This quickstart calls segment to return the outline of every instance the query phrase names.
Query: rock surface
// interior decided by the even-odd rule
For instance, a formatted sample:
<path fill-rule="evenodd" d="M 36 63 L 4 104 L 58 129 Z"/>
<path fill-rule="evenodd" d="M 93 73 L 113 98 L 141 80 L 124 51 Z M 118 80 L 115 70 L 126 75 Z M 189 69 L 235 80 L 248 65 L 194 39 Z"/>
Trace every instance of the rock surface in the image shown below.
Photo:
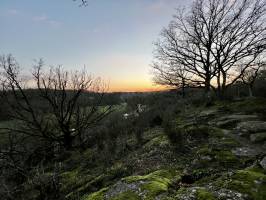
<path fill-rule="evenodd" d="M 261 132 L 263 133 L 259 133 L 251 134 L 250 137 L 251 142 L 255 143 L 259 142 L 263 142 L 266 141 L 266 132 Z"/>
<path fill-rule="evenodd" d="M 254 149 L 249 148 L 251 147 L 238 147 L 240 148 L 236 148 L 232 150 L 232 153 L 237 156 L 253 157 L 257 156 L 257 154 L 258 156 L 260 152 L 259 152 Z"/>
<path fill-rule="evenodd" d="M 266 131 L 266 122 L 262 121 L 247 121 L 245 122 L 241 122 L 237 125 L 236 129 L 240 131 L 240 132 L 255 133 L 262 132 Z"/>
<path fill-rule="evenodd" d="M 262 169 L 266 170 L 266 155 L 260 162 L 260 165 L 264 168 Z"/>

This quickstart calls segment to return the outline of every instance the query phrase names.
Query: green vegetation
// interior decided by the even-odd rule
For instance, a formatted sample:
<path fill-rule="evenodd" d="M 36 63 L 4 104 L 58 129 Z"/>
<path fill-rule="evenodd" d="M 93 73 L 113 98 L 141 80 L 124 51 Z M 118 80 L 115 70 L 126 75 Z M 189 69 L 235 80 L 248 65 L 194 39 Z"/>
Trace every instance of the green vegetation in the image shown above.
<path fill-rule="evenodd" d="M 265 174 L 260 172 L 256 172 L 250 169 L 246 169 L 244 170 L 240 170 L 235 173 L 232 177 L 232 179 L 228 181 L 228 183 L 227 187 L 231 189 L 239 192 L 244 194 L 248 194 L 252 199 L 258 200 L 262 200 L 266 198 L 266 186 L 265 184 L 266 180 L 266 176 Z"/>
<path fill-rule="evenodd" d="M 108 87 L 101 79 L 90 76 L 86 69 L 67 71 L 60 66 L 47 68 L 42 58 L 36 62 L 30 74 L 26 74 L 12 55 L 0 56 L 0 198 L 4 200 L 170 200 L 266 200 L 266 56 L 265 36 L 266 32 L 266 2 L 261 0 L 195 0 L 189 10 L 178 9 L 170 23 L 162 30 L 159 40 L 155 43 L 154 58 L 152 64 L 153 81 L 157 84 L 170 87 L 169 90 L 157 92 L 131 93 L 126 92 L 114 93 L 107 92 Z M 42 20 L 44 25 L 51 25 L 52 20 L 48 19 Z M 88 0 L 82 0 L 83 6 Z"/>
<path fill-rule="evenodd" d="M 135 176 L 127 177 L 124 179 L 127 183 L 131 183 L 138 182 L 142 181 L 143 183 L 140 188 L 145 194 L 145 200 L 151 200 L 153 199 L 160 194 L 168 191 L 168 189 L 171 184 L 173 180 L 177 178 L 180 179 L 179 173 L 174 171 L 175 170 L 170 171 L 166 170 L 159 170 L 144 176 Z"/>
<path fill-rule="evenodd" d="M 107 191 L 108 188 L 104 188 L 99 191 L 87 196 L 82 197 L 82 200 L 104 200 L 104 192 Z"/>
<path fill-rule="evenodd" d="M 116 197 L 115 197 L 110 200 L 141 200 L 141 199 L 138 194 L 135 193 L 131 191 L 126 191 L 128 192 L 124 192 L 120 194 Z"/>
<path fill-rule="evenodd" d="M 213 194 L 204 189 L 198 189 L 196 192 L 196 199 L 199 200 L 214 200 L 216 199 Z"/>
<path fill-rule="evenodd" d="M 99 138 L 102 143 L 102 148 L 97 145 L 86 148 L 82 151 L 69 151 L 59 154 L 60 166 L 56 171 L 51 163 L 44 168 L 44 173 L 34 175 L 34 182 L 26 183 L 25 191 L 29 194 L 27 198 L 36 199 L 42 195 L 41 191 L 50 191 L 49 185 L 58 184 L 52 180 L 58 180 L 60 198 L 71 200 L 79 198 L 83 200 L 120 200 L 124 199 L 139 200 L 152 200 L 158 198 L 165 200 L 181 199 L 192 194 L 197 200 L 216 200 L 220 189 L 225 189 L 246 195 L 255 200 L 261 200 L 265 198 L 266 181 L 265 170 L 259 165 L 249 167 L 259 158 L 255 156 L 247 157 L 236 156 L 233 150 L 247 144 L 256 146 L 257 150 L 261 144 L 249 141 L 249 136 L 238 141 L 238 136 L 234 135 L 234 127 L 229 126 L 225 130 L 215 125 L 222 117 L 238 115 L 231 111 L 225 111 L 221 112 L 215 105 L 206 109 L 200 108 L 195 116 L 195 110 L 191 109 L 182 111 L 172 115 L 171 124 L 171 129 L 166 129 L 161 126 L 150 127 L 148 122 L 142 134 L 142 145 L 134 134 L 134 119 L 124 126 L 125 121 L 121 117 L 121 105 L 115 106 L 116 110 L 104 123 L 110 130 L 111 135 L 106 135 L 105 129 L 99 129 L 97 133 L 105 133 Z M 182 146 L 179 141 L 173 141 L 171 137 L 175 140 L 181 138 L 176 133 L 182 133 Z M 178 131 L 170 137 L 165 131 Z M 211 190 L 207 187 L 208 183 L 214 186 Z M 55 193 L 51 193 L 52 198 L 58 198 Z M 258 154 L 260 159 L 264 156 L 263 152 Z M 204 122 L 207 114 L 209 124 Z M 265 105 L 260 101 L 253 100 L 262 104 L 257 107 Z M 124 103 L 123 110 L 128 109 Z M 235 104 L 242 105 L 241 101 Z M 10 120 L 8 124 L 13 124 Z M 123 131 L 127 129 L 131 131 Z"/>

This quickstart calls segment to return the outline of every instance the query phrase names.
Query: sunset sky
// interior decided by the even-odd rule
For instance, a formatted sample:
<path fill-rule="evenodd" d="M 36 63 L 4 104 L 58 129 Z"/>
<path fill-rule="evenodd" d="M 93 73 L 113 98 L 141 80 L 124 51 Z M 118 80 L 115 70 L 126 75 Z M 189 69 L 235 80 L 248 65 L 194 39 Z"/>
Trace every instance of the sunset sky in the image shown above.
<path fill-rule="evenodd" d="M 0 54 L 5 54 L 12 53 L 20 64 L 22 68 L 29 71 L 33 63 L 33 59 L 44 58 L 46 65 L 56 65 L 61 64 L 68 69 L 74 69 L 86 67 L 88 71 L 95 76 L 100 76 L 110 84 L 110 91 L 140 91 L 157 90 L 161 87 L 153 86 L 150 65 L 152 61 L 153 42 L 157 40 L 161 29 L 168 24 L 175 12 L 175 8 L 181 8 L 188 5 L 193 0 L 88 0 L 88 7 L 78 7 L 79 3 L 71 0 L 0 0 Z"/>

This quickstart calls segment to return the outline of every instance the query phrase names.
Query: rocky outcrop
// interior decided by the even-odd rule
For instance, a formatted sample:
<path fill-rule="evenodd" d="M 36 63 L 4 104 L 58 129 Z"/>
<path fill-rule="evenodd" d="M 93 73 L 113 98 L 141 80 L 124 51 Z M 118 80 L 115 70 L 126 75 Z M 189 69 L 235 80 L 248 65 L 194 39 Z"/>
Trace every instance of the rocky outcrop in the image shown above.
<path fill-rule="evenodd" d="M 241 122 L 237 125 L 236 130 L 237 130 L 241 133 L 248 133 L 246 134 L 254 133 L 263 132 L 265 131 L 266 133 L 266 122 L 262 121 L 247 121 L 245 122 Z"/>
<path fill-rule="evenodd" d="M 260 162 L 260 164 L 265 171 L 266 169 L 266 155 Z"/>
<path fill-rule="evenodd" d="M 266 132 L 263 132 L 259 133 L 251 134 L 250 137 L 251 142 L 256 143 L 262 142 L 266 141 Z"/>
<path fill-rule="evenodd" d="M 255 157 L 261 153 L 257 151 L 256 150 L 249 147 L 238 147 L 240 148 L 236 148 L 232 150 L 232 152 L 234 155 L 242 157 L 242 156 L 247 157 Z"/>

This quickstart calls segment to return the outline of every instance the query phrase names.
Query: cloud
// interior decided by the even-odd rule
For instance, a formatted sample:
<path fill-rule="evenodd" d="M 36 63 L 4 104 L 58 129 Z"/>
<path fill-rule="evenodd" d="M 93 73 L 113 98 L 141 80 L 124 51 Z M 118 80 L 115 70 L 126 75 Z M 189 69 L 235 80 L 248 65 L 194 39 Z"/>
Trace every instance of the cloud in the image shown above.
<path fill-rule="evenodd" d="M 44 15 L 36 16 L 33 17 L 33 21 L 39 23 L 44 23 L 49 25 L 53 27 L 59 27 L 61 24 L 61 22 L 51 19 L 47 16 L 48 15 L 42 14 Z"/>
<path fill-rule="evenodd" d="M 92 29 L 87 29 L 80 32 L 83 34 L 97 34 L 101 32 L 102 31 L 98 28 L 90 28 Z"/>
<path fill-rule="evenodd" d="M 14 9 L 8 9 L 7 12 L 8 15 L 17 15 L 19 13 L 18 10 Z"/>
<path fill-rule="evenodd" d="M 177 7 L 178 6 L 183 6 L 189 3 L 191 3 L 191 0 L 184 1 L 180 0 L 153 0 L 151 4 L 149 4 L 148 9 L 150 11 L 157 14 L 160 13 L 170 12 L 168 11 L 170 10 Z"/>
<path fill-rule="evenodd" d="M 148 9 L 152 11 L 158 13 L 156 12 L 160 12 L 166 8 L 166 5 L 163 1 L 159 0 L 160 1 L 156 1 L 149 6 Z"/>
<path fill-rule="evenodd" d="M 45 15 L 40 15 L 42 16 L 37 16 L 33 17 L 33 21 L 38 22 L 46 22 L 48 19 L 49 18 Z"/>

